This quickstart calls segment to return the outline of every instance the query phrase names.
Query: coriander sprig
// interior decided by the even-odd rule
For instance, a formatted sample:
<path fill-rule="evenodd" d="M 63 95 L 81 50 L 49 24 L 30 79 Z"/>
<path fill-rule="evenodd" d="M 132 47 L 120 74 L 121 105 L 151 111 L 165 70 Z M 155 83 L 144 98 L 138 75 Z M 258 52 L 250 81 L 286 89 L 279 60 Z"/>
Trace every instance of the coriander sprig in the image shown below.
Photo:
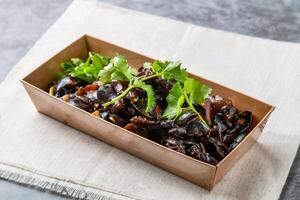
<path fill-rule="evenodd" d="M 211 88 L 191 78 L 187 78 L 184 82 L 182 88 L 182 83 L 178 82 L 174 84 L 167 97 L 167 101 L 168 105 L 164 113 L 163 112 L 163 117 L 170 119 L 176 119 L 183 111 L 184 110 L 188 108 L 198 115 L 199 118 L 207 128 L 209 128 L 208 124 L 206 122 L 203 118 L 198 112 L 195 108 L 194 105 L 201 104 L 204 102 L 205 98 L 207 98 L 211 91 Z M 186 102 L 188 106 L 187 108 L 183 108 L 184 102 Z"/>
<path fill-rule="evenodd" d="M 107 102 L 102 105 L 105 108 L 113 104 L 119 100 L 125 97 L 132 89 L 136 88 L 140 88 L 147 92 L 147 103 L 146 112 L 150 112 L 154 109 L 155 105 L 155 93 L 152 86 L 150 85 L 145 84 L 145 80 L 141 79 L 139 79 L 136 75 L 137 73 L 135 69 L 129 66 L 127 61 L 124 56 L 118 55 L 112 59 L 108 65 L 104 67 L 104 69 L 100 71 L 98 76 L 99 78 L 103 83 L 107 83 L 112 81 L 113 80 L 125 80 L 129 81 L 129 85 L 127 89 L 124 91 L 118 96 Z"/>
<path fill-rule="evenodd" d="M 117 56 L 111 60 L 111 63 L 99 72 L 99 77 L 101 81 L 108 82 L 112 80 L 112 74 L 116 73 L 116 72 L 121 74 L 121 80 L 128 80 L 130 84 L 128 88 L 119 95 L 110 101 L 103 104 L 104 109 L 105 108 L 119 100 L 127 95 L 129 91 L 135 88 L 140 88 L 147 92 L 147 103 L 146 112 L 151 112 L 154 108 L 156 104 L 155 101 L 155 93 L 151 85 L 145 83 L 145 81 L 156 77 L 162 77 L 166 79 L 174 79 L 178 81 L 184 81 L 186 77 L 186 70 L 181 68 L 181 63 L 177 62 L 168 62 L 154 61 L 152 65 L 148 64 L 144 65 L 150 67 L 155 74 L 145 77 L 141 78 L 132 75 L 132 68 L 128 64 L 125 58 L 121 56 Z M 110 78 L 106 75 L 110 73 Z"/>
<path fill-rule="evenodd" d="M 182 68 L 180 62 L 176 62 L 166 61 L 164 62 L 157 60 L 152 63 L 145 63 L 144 68 L 150 68 L 153 73 L 152 75 L 144 77 L 138 77 L 137 72 L 134 68 L 130 67 L 124 56 L 118 55 L 113 58 L 109 58 L 93 52 L 89 52 L 89 55 L 86 61 L 78 58 L 73 58 L 68 61 L 61 63 L 63 71 L 60 75 L 63 76 L 70 76 L 78 78 L 89 83 L 99 80 L 103 83 L 109 83 L 113 80 L 125 80 L 129 82 L 129 87 L 118 96 L 101 105 L 105 108 L 113 104 L 127 95 L 133 88 L 141 88 L 147 93 L 147 103 L 146 112 L 152 112 L 156 105 L 155 98 L 155 93 L 153 87 L 149 84 L 146 83 L 147 80 L 158 77 L 169 80 L 175 80 L 176 82 L 171 89 L 166 99 L 168 104 L 162 116 L 164 118 L 176 120 L 184 111 L 189 110 L 197 114 L 199 118 L 208 129 L 209 127 L 203 118 L 194 107 L 194 105 L 202 104 L 211 92 L 211 88 L 194 79 L 187 76 L 186 69 Z M 182 106 L 187 105 L 187 108 Z"/>
<path fill-rule="evenodd" d="M 62 62 L 60 65 L 63 70 L 60 74 L 59 73 L 60 77 L 70 76 L 78 78 L 87 82 L 90 83 L 96 80 L 99 72 L 101 70 L 109 63 L 109 58 L 98 54 L 99 53 L 89 52 L 89 55 L 86 61 L 81 60 L 83 59 L 77 58 L 72 58 L 68 61 Z"/>
<path fill-rule="evenodd" d="M 130 83 L 129 87 L 118 96 L 107 102 L 101 105 L 105 108 L 113 104 L 119 100 L 125 97 L 132 89 L 136 88 L 140 88 L 147 92 L 147 106 L 145 111 L 147 112 L 151 112 L 155 107 L 155 93 L 152 86 L 150 85 L 144 84 L 146 83 L 136 78 L 135 78 L 131 81 L 134 83 Z"/>

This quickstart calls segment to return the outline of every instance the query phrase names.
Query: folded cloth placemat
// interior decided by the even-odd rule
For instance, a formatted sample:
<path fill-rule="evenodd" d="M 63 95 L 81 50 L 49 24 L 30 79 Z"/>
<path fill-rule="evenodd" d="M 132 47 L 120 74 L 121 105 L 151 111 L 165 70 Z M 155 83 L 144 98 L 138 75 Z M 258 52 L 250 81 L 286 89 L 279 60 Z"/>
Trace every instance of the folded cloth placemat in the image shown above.
<path fill-rule="evenodd" d="M 61 17 L 20 61 L 0 85 L 0 177 L 23 184 L 31 185 L 41 189 L 53 191 L 65 195 L 79 198 L 84 197 L 90 199 L 189 199 L 277 199 L 280 193 L 299 145 L 300 135 L 300 109 L 298 105 L 300 101 L 299 81 L 300 77 L 300 44 L 273 41 L 249 37 L 221 31 L 213 30 L 120 8 L 92 1 L 76 0 Z M 211 192 L 205 190 L 163 170 L 52 119 L 37 112 L 19 81 L 29 72 L 85 33 L 120 45 L 154 58 L 174 60 L 181 60 L 190 71 L 275 105 L 276 109 L 272 115 L 261 137 L 249 152 L 243 157 Z"/>

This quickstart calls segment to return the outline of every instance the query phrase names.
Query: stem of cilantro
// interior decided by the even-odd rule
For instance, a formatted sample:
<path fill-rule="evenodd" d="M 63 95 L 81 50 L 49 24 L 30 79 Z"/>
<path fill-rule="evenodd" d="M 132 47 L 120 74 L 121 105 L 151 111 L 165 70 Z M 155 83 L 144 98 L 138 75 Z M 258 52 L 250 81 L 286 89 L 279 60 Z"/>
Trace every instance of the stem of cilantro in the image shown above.
<path fill-rule="evenodd" d="M 208 130 L 209 128 L 209 127 L 207 123 L 206 122 L 202 117 L 197 111 L 194 107 L 187 94 L 184 90 L 183 92 L 185 99 L 191 110 L 197 114 L 199 118 L 203 123 L 206 127 Z"/>
<path fill-rule="evenodd" d="M 154 74 L 150 76 L 145 77 L 140 79 L 141 81 L 145 81 L 151 79 L 162 75 L 162 73 L 156 73 L 158 74 Z"/>
<path fill-rule="evenodd" d="M 123 93 L 118 96 L 114 98 L 110 101 L 103 104 L 101 105 L 105 108 L 110 105 L 115 103 L 117 101 L 125 97 L 129 91 L 136 87 L 135 85 L 132 85 L 128 87 Z"/>
<path fill-rule="evenodd" d="M 137 86 L 133 84 L 132 83 L 129 87 L 118 96 L 114 98 L 110 101 L 103 104 L 101 105 L 105 108 L 108 107 L 108 106 L 113 104 L 117 101 L 125 97 L 129 91 L 136 87 Z M 160 73 L 156 73 L 158 74 L 153 74 L 153 75 L 142 78 L 139 80 L 143 82 L 152 78 L 153 78 L 163 75 Z"/>

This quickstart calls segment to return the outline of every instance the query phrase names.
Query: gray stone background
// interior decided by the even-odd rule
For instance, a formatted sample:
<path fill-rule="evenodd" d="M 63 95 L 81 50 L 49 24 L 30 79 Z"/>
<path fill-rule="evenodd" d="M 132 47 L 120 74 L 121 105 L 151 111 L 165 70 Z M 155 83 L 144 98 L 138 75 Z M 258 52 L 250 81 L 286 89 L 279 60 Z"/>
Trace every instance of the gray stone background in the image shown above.
<path fill-rule="evenodd" d="M 207 27 L 214 28 L 247 35 L 278 40 L 294 42 L 300 42 L 300 0 L 163 0 L 101 0 L 101 1 L 119 6 L 170 18 Z M 64 11 L 73 0 L 0 0 L 0 81 L 2 81 L 11 68 L 18 62 L 38 39 L 55 21 Z M 0 199 L 41 199 L 52 200 L 65 198 L 48 193 L 42 192 L 26 187 L 4 181 L 0 179 Z M 300 153 L 298 148 L 298 152 L 281 195 L 280 199 L 300 199 Z"/>

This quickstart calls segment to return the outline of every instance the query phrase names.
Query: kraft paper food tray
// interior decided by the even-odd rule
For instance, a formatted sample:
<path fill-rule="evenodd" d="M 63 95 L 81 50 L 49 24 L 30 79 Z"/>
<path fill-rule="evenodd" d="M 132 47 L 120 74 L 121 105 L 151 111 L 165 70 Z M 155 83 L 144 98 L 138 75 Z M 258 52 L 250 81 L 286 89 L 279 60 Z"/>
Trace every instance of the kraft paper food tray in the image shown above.
<path fill-rule="evenodd" d="M 148 57 L 102 40 L 97 39 L 88 35 L 84 35 L 47 61 L 25 77 L 21 81 L 35 106 L 38 111 L 79 130 L 151 163 L 209 190 L 219 181 L 253 144 L 257 139 L 262 131 L 274 107 L 261 101 L 203 78 L 189 73 L 190 76 L 208 85 L 212 88 L 213 94 L 218 94 L 230 98 L 235 106 L 240 110 L 250 110 L 253 114 L 253 121 L 252 130 L 243 141 L 220 162 L 215 166 L 192 158 L 163 146 L 133 133 L 71 105 L 47 93 L 52 81 L 57 78 L 57 73 L 61 71 L 60 63 L 73 57 L 87 58 L 89 50 L 108 56 L 114 56 L 118 53 L 126 57 L 130 65 L 136 68 L 140 67 L 145 62 L 150 62 L 154 60 Z"/>

